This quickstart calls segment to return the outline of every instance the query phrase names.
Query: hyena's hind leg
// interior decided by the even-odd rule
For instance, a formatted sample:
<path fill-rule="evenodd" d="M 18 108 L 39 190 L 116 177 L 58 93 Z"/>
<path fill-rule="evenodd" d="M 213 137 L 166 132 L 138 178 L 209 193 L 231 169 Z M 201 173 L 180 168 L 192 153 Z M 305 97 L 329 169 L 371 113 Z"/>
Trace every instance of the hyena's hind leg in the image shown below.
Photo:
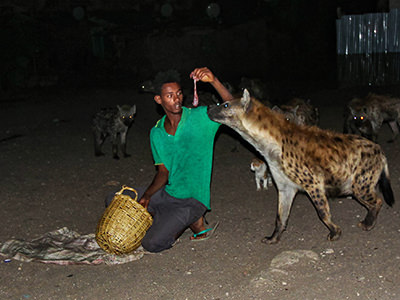
<path fill-rule="evenodd" d="M 287 222 L 290 212 L 293 201 L 295 196 L 297 192 L 297 189 L 288 187 L 283 188 L 285 189 L 279 190 L 278 201 L 278 210 L 276 218 L 275 227 L 273 234 L 271 236 L 263 238 L 262 241 L 263 243 L 272 244 L 277 243 L 280 239 L 281 235 L 285 230 L 287 226 Z"/>
<path fill-rule="evenodd" d="M 371 230 L 375 226 L 376 222 L 377 216 L 381 208 L 383 202 L 381 198 L 377 195 L 375 185 L 370 183 L 370 185 L 366 187 L 367 183 L 361 184 L 361 182 L 353 187 L 353 195 L 357 201 L 358 201 L 364 206 L 365 206 L 368 212 L 364 220 L 357 225 L 364 230 L 367 231 Z"/>
<path fill-rule="evenodd" d="M 327 196 L 326 196 L 324 187 L 315 186 L 306 191 L 307 192 L 317 211 L 318 215 L 325 225 L 326 225 L 330 232 L 327 238 L 332 241 L 340 239 L 341 231 L 340 227 L 333 223 L 331 219 L 331 214 Z"/>

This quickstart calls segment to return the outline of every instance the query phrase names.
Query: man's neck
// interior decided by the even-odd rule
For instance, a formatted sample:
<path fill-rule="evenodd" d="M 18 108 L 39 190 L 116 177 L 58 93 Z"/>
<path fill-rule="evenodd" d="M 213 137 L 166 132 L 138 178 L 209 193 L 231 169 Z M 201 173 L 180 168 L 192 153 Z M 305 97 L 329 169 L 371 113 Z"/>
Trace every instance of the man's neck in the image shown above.
<path fill-rule="evenodd" d="M 164 124 L 164 127 L 167 133 L 171 135 L 175 135 L 177 128 L 181 119 L 182 113 L 178 114 L 167 114 L 166 117 Z"/>

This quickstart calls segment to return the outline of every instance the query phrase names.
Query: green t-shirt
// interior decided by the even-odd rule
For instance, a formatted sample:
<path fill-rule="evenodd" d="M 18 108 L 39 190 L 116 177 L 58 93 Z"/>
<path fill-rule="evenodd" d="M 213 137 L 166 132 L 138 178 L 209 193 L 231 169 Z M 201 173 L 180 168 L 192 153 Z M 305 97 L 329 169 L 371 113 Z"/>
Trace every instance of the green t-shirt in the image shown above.
<path fill-rule="evenodd" d="M 166 191 L 172 196 L 178 198 L 195 198 L 210 209 L 210 188 L 212 165 L 214 141 L 215 136 L 220 124 L 210 120 L 207 114 L 207 107 L 203 106 L 196 108 L 189 108 L 183 107 L 181 119 L 177 129 L 175 135 L 169 135 L 164 129 L 165 115 L 152 129 L 150 135 L 151 146 L 155 165 L 164 164 L 169 172 L 169 181 L 166 187 Z"/>

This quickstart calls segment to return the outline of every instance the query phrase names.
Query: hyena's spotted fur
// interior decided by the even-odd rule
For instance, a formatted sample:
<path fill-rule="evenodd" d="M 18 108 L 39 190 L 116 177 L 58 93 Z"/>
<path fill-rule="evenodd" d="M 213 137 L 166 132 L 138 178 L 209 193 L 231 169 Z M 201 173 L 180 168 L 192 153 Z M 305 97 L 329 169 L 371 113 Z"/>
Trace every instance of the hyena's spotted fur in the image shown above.
<path fill-rule="evenodd" d="M 353 98 L 347 105 L 345 118 L 344 133 L 359 133 L 363 136 L 377 143 L 379 130 L 384 122 L 387 122 L 392 129 L 393 135 L 389 142 L 393 142 L 399 133 L 400 117 L 400 98 L 392 97 L 370 93 L 364 98 Z"/>
<path fill-rule="evenodd" d="M 306 101 L 300 98 L 294 98 L 285 104 L 280 106 L 281 107 L 275 106 L 272 108 L 273 110 L 281 113 L 285 116 L 287 120 L 295 123 L 299 125 L 307 125 L 309 126 L 318 125 L 319 119 L 319 111 L 317 107 L 314 107 L 309 99 Z"/>
<path fill-rule="evenodd" d="M 387 161 L 379 145 L 357 135 L 347 135 L 320 129 L 316 127 L 301 126 L 287 121 L 284 116 L 273 111 L 256 100 L 250 97 L 249 93 L 245 90 L 242 98 L 208 108 L 208 115 L 213 120 L 229 126 L 235 130 L 261 153 L 267 162 L 278 190 L 278 211 L 275 229 L 271 237 L 266 237 L 263 241 L 267 243 L 274 243 L 278 241 L 286 227 L 293 200 L 298 191 L 306 191 L 315 206 L 320 218 L 329 229 L 328 240 L 335 240 L 340 237 L 341 229 L 332 221 L 327 196 L 351 195 L 367 208 L 368 212 L 365 218 L 359 225 L 363 230 L 369 230 L 374 227 L 378 213 L 382 205 L 382 199 L 376 194 L 376 186 L 379 181 L 385 201 L 391 206 L 394 202 L 393 192 L 390 184 Z"/>

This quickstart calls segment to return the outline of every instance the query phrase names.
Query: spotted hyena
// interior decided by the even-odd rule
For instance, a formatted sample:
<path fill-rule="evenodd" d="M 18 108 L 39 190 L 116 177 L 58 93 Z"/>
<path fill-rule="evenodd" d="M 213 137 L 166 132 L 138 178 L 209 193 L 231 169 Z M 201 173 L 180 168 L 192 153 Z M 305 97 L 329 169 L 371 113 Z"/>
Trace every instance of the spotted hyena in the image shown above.
<path fill-rule="evenodd" d="M 92 129 L 94 137 L 94 147 L 96 156 L 100 156 L 104 155 L 100 148 L 108 136 L 110 136 L 112 140 L 112 151 L 114 159 L 119 159 L 118 152 L 118 137 L 120 140 L 120 147 L 125 158 L 131 156 L 126 151 L 126 141 L 129 128 L 134 120 L 136 112 L 136 105 L 131 106 L 129 105 L 118 105 L 115 107 L 109 107 L 103 108 L 94 115 L 92 121 Z"/>
<path fill-rule="evenodd" d="M 209 107 L 208 112 L 209 117 L 213 120 L 231 127 L 258 150 L 266 159 L 279 194 L 278 199 L 278 210 L 275 229 L 272 236 L 262 239 L 266 243 L 277 243 L 286 227 L 293 200 L 298 191 L 306 192 L 315 206 L 319 216 L 329 230 L 328 240 L 335 240 L 340 237 L 341 228 L 332 222 L 327 196 L 332 197 L 340 195 L 351 195 L 368 209 L 365 219 L 358 225 L 365 230 L 369 230 L 373 228 L 383 201 L 377 194 L 376 187 L 379 181 L 384 200 L 391 206 L 394 202 L 389 176 L 387 161 L 379 145 L 358 135 L 347 135 L 321 129 L 317 127 L 300 126 L 291 122 L 287 122 L 284 116 L 271 110 L 250 96 L 246 89 L 241 98 L 236 98 L 229 102 L 225 102 L 218 106 Z"/>
<path fill-rule="evenodd" d="M 310 99 L 305 100 L 300 98 L 294 98 L 285 104 L 280 106 L 281 107 L 275 106 L 272 108 L 273 110 L 281 113 L 285 116 L 287 120 L 295 123 L 299 125 L 306 125 L 311 126 L 318 125 L 319 119 L 319 111 L 317 107 L 313 107 L 311 103 Z"/>
<path fill-rule="evenodd" d="M 358 133 L 367 138 L 377 143 L 379 130 L 384 122 L 387 122 L 392 130 L 393 134 L 391 140 L 388 141 L 392 143 L 399 133 L 400 117 L 400 98 L 398 98 L 370 93 L 364 98 L 353 98 L 348 104 L 346 108 L 345 116 L 344 133 Z"/>

